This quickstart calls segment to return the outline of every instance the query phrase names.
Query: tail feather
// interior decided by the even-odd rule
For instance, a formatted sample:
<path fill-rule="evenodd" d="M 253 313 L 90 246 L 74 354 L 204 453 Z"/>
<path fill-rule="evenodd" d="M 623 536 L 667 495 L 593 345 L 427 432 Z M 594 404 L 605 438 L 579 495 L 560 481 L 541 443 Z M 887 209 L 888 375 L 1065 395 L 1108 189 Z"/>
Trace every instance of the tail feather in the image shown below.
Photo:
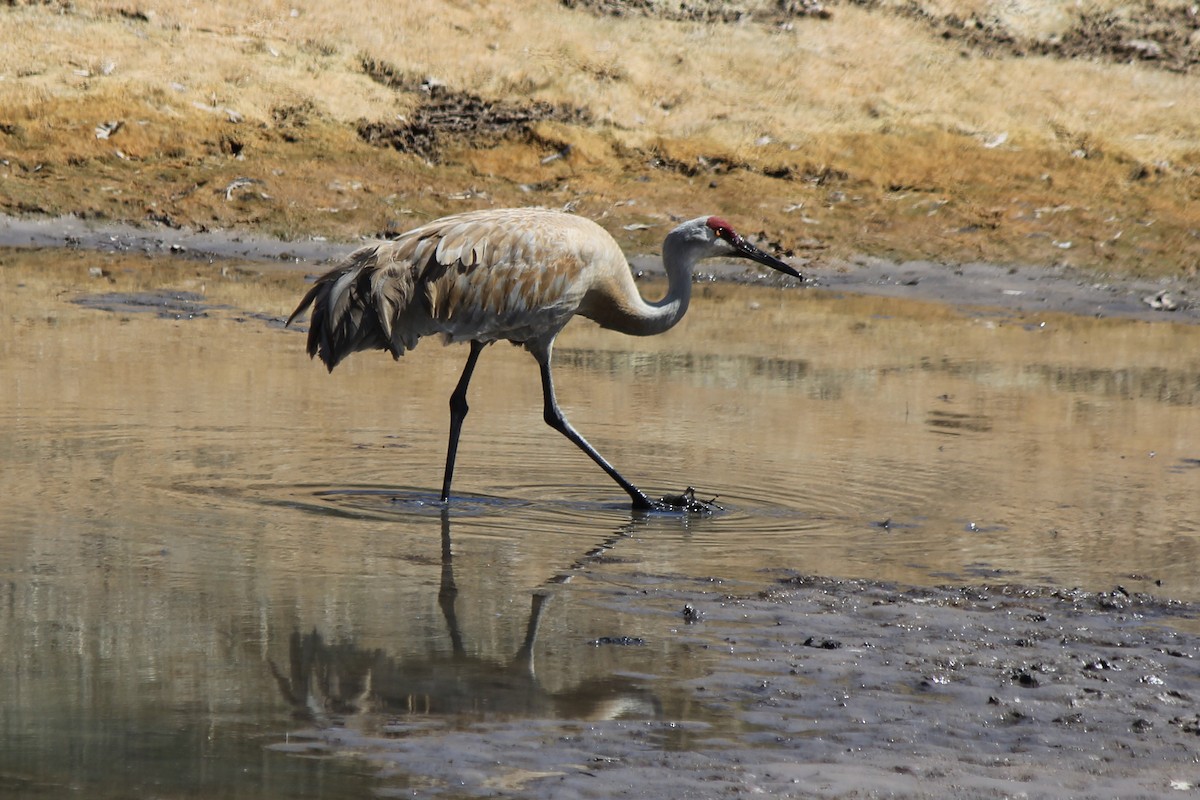
<path fill-rule="evenodd" d="M 359 350 L 385 349 L 398 358 L 410 344 L 401 340 L 396 329 L 397 320 L 411 299 L 413 280 L 411 271 L 398 263 L 379 264 L 379 248 L 372 246 L 355 251 L 336 267 L 318 279 L 287 320 L 288 325 L 308 308 L 312 308 L 306 351 L 311 356 L 318 356 L 330 372 L 348 355 Z"/>

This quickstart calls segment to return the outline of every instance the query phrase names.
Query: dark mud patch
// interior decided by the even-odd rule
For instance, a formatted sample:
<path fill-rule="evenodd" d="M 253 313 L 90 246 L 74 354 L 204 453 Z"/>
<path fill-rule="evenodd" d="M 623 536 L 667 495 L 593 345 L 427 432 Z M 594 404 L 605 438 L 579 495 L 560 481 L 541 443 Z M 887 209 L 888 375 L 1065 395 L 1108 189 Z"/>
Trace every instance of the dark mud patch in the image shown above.
<path fill-rule="evenodd" d="M 1001 21 L 983 17 L 940 14 L 919 3 L 894 4 L 877 0 L 845 0 L 850 3 L 872 9 L 888 10 L 920 21 L 944 39 L 960 42 L 983 54 L 991 56 L 1015 56 L 1042 55 L 1067 60 L 1101 60 L 1119 63 L 1138 62 L 1179 73 L 1191 72 L 1200 62 L 1200 15 L 1194 6 L 1177 5 L 1168 6 L 1147 2 L 1105 11 L 1080 9 L 1077 18 L 1061 32 L 1042 38 L 1023 36 L 1013 31 Z"/>
<path fill-rule="evenodd" d="M 804 17 L 826 18 L 830 16 L 829 4 L 813 0 L 776 0 L 768 4 L 764 2 L 732 3 L 715 0 L 692 0 L 688 2 L 664 2 L 660 0 L 560 0 L 566 8 L 585 10 L 596 15 L 621 17 L 644 16 L 677 21 L 734 23 L 749 19 L 777 24 L 791 18 Z"/>
<path fill-rule="evenodd" d="M 105 253 L 138 253 L 210 261 L 220 259 L 283 263 L 296 262 L 326 262 L 346 254 L 355 245 L 342 242 L 330 242 L 320 236 L 301 241 L 282 241 L 257 234 L 227 230 L 197 230 L 161 224 L 139 226 L 126 223 L 93 222 L 74 215 L 55 217 L 19 217 L 0 214 L 0 247 L 31 248 L 67 248 Z"/>
<path fill-rule="evenodd" d="M 896 262 L 864 257 L 819 272 L 797 265 L 807 275 L 814 274 L 819 285 L 838 290 L 941 302 L 953 305 L 1005 309 L 1025 315 L 1067 313 L 1098 317 L 1114 317 L 1181 322 L 1200 322 L 1200 286 L 1195 279 L 1150 280 L 1097 274 L 1067 267 L 1049 268 L 1028 268 L 985 263 L 941 264 L 929 261 Z M 1161 291 L 1173 298 L 1172 310 L 1155 301 Z"/>
<path fill-rule="evenodd" d="M 375 146 L 388 147 L 418 156 L 431 163 L 441 163 L 444 149 L 450 145 L 480 149 L 492 147 L 510 137 L 528 136 L 530 125 L 544 120 L 583 125 L 592 123 L 591 113 L 584 108 L 537 101 L 517 103 L 486 99 L 469 92 L 455 90 L 432 79 L 416 77 L 384 62 L 368 59 L 362 63 L 366 74 L 379 83 L 401 92 L 419 95 L 422 99 L 415 111 L 399 122 L 361 120 L 357 126 L 358 135 L 364 141 Z"/>
<path fill-rule="evenodd" d="M 660 0 L 560 0 L 564 6 L 606 16 L 643 16 L 679 21 L 733 24 L 746 21 L 775 26 L 786 26 L 800 18 L 828 19 L 843 5 L 853 5 L 876 12 L 894 14 L 918 21 L 936 36 L 959 43 L 982 55 L 1020 57 L 1040 55 L 1066 60 L 1082 59 L 1141 63 L 1178 73 L 1190 73 L 1200 62 L 1200 14 L 1194 5 L 1142 2 L 1105 10 L 1081 8 L 1070 12 L 1076 17 L 1059 32 L 1042 37 L 1026 36 L 1006 25 L 1003 19 L 946 13 L 932 3 L 885 0 L 774 0 L 745 0 L 739 3 L 698 0 L 687 2 L 664 2 Z"/>
<path fill-rule="evenodd" d="M 732 155 L 709 152 L 683 154 L 671 152 L 662 147 L 655 147 L 648 151 L 645 162 L 653 169 L 671 172 L 690 178 L 723 176 L 738 171 L 756 173 L 772 179 L 800 182 L 816 187 L 847 183 L 851 180 L 849 173 L 828 166 L 809 163 L 802 165 L 793 165 L 783 163 L 756 165 Z"/>
<path fill-rule="evenodd" d="M 208 317 L 211 307 L 205 304 L 203 295 L 189 292 L 150 291 L 148 292 L 115 292 L 85 295 L 72 299 L 75 304 L 88 308 L 120 314 L 149 313 L 163 319 L 186 320 Z"/>
<path fill-rule="evenodd" d="M 757 793 L 777 797 L 1048 797 L 1081 796 L 1164 797 L 1196 785 L 1195 750 L 1200 724 L 1200 637 L 1183 631 L 1196 621 L 1196 608 L 1117 588 L 1105 593 L 1016 585 L 964 585 L 926 588 L 795 575 L 756 588 L 661 576 L 624 576 L 618 589 L 607 573 L 580 589 L 596 604 L 619 608 L 631 629 L 646 628 L 648 641 L 682 607 L 691 608 L 697 621 L 658 634 L 707 667 L 699 677 L 660 677 L 642 688 L 661 695 L 656 718 L 565 721 L 545 718 L 453 725 L 411 715 L 391 719 L 383 736 L 365 730 L 313 728 L 292 739 L 307 751 L 367 758 L 393 777 L 403 776 L 416 797 L 489 796 L 501 787 L 522 797 L 721 796 Z"/>

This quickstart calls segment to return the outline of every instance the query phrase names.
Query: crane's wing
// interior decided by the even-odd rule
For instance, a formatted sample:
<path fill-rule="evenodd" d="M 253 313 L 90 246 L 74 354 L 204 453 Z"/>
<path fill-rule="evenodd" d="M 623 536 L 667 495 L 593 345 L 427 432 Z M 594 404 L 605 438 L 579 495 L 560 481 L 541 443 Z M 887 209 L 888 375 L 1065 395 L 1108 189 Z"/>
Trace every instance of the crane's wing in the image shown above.
<path fill-rule="evenodd" d="M 308 345 L 310 355 L 318 354 L 330 369 L 352 351 L 382 348 L 398 357 L 421 337 L 439 332 L 449 341 L 509 339 L 518 343 L 555 334 L 574 313 L 587 288 L 590 270 L 607 259 L 624 258 L 615 242 L 601 227 L 583 217 L 542 209 L 490 209 L 445 217 L 410 231 L 395 240 L 358 249 L 314 284 L 291 318 L 313 306 Z"/>

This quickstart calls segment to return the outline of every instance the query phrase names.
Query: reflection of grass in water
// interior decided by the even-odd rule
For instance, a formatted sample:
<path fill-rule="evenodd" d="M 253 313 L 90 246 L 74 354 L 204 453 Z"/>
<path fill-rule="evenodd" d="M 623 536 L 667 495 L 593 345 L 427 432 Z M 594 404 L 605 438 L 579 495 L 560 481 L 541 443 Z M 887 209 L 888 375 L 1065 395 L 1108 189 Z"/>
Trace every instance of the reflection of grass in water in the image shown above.
<path fill-rule="evenodd" d="M 656 249 L 669 216 L 718 209 L 762 227 L 771 241 L 826 252 L 1057 263 L 1163 272 L 1186 270 L 1198 261 L 1188 202 L 1196 193 L 1196 82 L 1153 66 L 1013 57 L 1004 48 L 962 38 L 948 19 L 981 19 L 985 27 L 1035 44 L 1075 30 L 1086 15 L 1112 11 L 1111 1 L 1022 12 L 969 0 L 925 4 L 926 17 L 893 14 L 889 2 L 868 9 L 831 4 L 831 18 L 780 18 L 776 2 L 745 0 L 750 21 L 739 24 L 681 22 L 647 16 L 609 17 L 552 3 L 508 0 L 479 9 L 365 1 L 303 9 L 194 5 L 165 0 L 130 13 L 95 2 L 0 11 L 12 45 L 0 55 L 0 105 L 10 110 L 0 129 L 9 211 L 82 211 L 104 217 L 218 227 L 255 227 L 286 237 L 372 233 L 471 204 L 576 203 L 580 212 L 601 217 L 634 249 Z M 518 109 L 542 104 L 580 110 L 580 116 L 518 125 L 484 150 L 442 140 L 439 165 L 361 141 L 359 124 L 418 120 L 437 85 Z M 363 65 L 383 63 L 410 81 L 387 86 L 369 76 Z M 125 123 L 108 138 L 96 139 L 95 127 L 110 120 Z M 629 222 L 650 223 L 645 231 L 622 231 Z M 569 145 L 566 157 L 542 163 Z"/>

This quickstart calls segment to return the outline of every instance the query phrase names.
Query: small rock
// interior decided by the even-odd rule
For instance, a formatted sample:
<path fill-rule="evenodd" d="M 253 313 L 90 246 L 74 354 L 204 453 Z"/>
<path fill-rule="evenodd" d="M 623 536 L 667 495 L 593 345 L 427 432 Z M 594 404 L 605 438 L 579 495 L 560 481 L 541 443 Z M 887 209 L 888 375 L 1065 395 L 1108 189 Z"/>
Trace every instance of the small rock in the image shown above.
<path fill-rule="evenodd" d="M 101 123 L 94 129 L 96 139 L 107 140 L 119 130 L 123 126 L 123 122 L 119 120 L 114 120 Z"/>
<path fill-rule="evenodd" d="M 804 645 L 810 647 L 829 650 L 840 649 L 842 645 L 841 641 L 826 639 L 817 641 L 814 637 L 809 637 L 805 640 Z"/>
<path fill-rule="evenodd" d="M 1142 299 L 1152 309 L 1158 311 L 1177 311 L 1178 305 L 1166 289 Z"/>
<path fill-rule="evenodd" d="M 988 149 L 994 149 L 1006 143 L 1008 139 L 1008 132 L 1000 132 L 996 134 L 988 137 L 983 141 L 983 146 Z"/>
<path fill-rule="evenodd" d="M 621 636 L 604 636 L 587 642 L 593 646 L 604 646 L 608 645 L 615 646 L 645 646 L 645 640 L 639 637 Z"/>
<path fill-rule="evenodd" d="M 1164 54 L 1161 45 L 1151 40 L 1145 39 L 1133 39 L 1125 43 L 1126 47 L 1140 58 L 1144 60 L 1155 60 L 1159 58 Z"/>

